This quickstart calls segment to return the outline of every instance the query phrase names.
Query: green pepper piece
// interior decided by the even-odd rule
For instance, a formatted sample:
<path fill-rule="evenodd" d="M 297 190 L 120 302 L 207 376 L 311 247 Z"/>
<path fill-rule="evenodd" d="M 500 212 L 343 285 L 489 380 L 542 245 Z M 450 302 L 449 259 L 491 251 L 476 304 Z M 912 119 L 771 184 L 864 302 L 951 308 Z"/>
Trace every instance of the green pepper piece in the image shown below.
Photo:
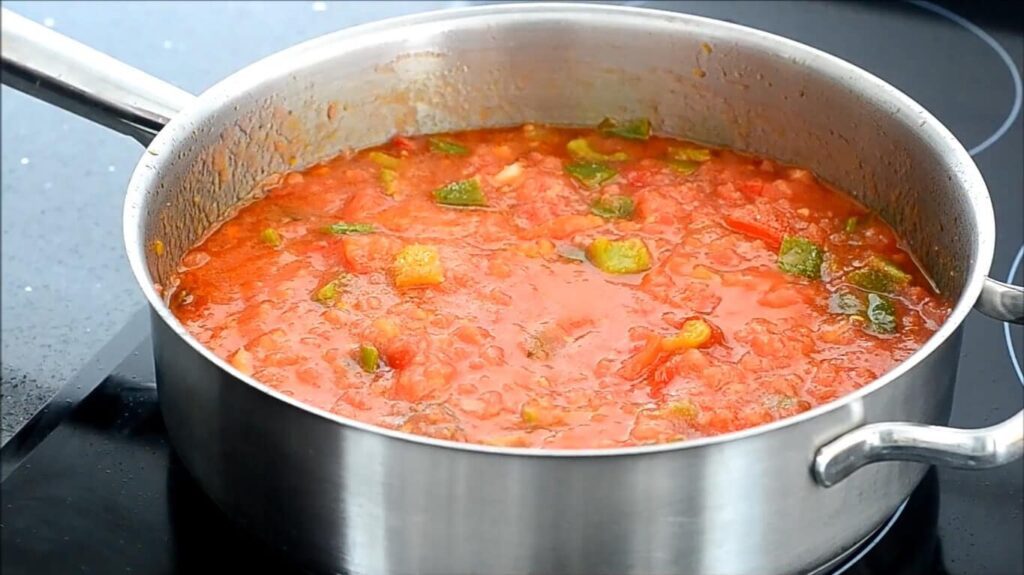
<path fill-rule="evenodd" d="M 857 227 L 860 219 L 856 216 L 850 216 L 846 221 L 844 227 L 844 232 L 851 233 L 855 231 Z"/>
<path fill-rule="evenodd" d="M 624 152 L 617 152 L 613 154 L 604 154 L 596 151 L 591 148 L 589 142 L 583 138 L 578 138 L 570 141 L 567 145 L 567 150 L 574 159 L 583 162 L 621 162 L 629 159 L 628 155 Z"/>
<path fill-rule="evenodd" d="M 275 248 L 280 247 L 282 243 L 282 238 L 279 232 L 273 228 L 267 228 L 262 231 L 260 235 L 261 241 Z"/>
<path fill-rule="evenodd" d="M 590 244 L 586 251 L 587 259 L 598 268 L 608 273 L 617 274 L 625 274 L 640 273 L 651 268 L 650 253 L 642 240 L 635 238 L 620 240 L 610 240 L 600 236 Z"/>
<path fill-rule="evenodd" d="M 778 266 L 783 272 L 812 279 L 820 279 L 823 260 L 823 251 L 819 246 L 807 239 L 796 236 L 787 236 L 782 241 L 778 257 Z"/>
<path fill-rule="evenodd" d="M 873 257 L 870 264 L 885 273 L 896 284 L 901 286 L 907 284 L 911 281 L 912 276 L 904 271 L 894 263 L 882 257 Z"/>
<path fill-rule="evenodd" d="M 375 373 L 380 368 L 380 355 L 378 349 L 371 344 L 364 344 L 359 346 L 358 355 L 358 363 L 363 370 L 368 373 Z"/>
<path fill-rule="evenodd" d="M 887 277 L 878 270 L 867 268 L 862 268 L 852 272 L 846 276 L 847 282 L 866 291 L 880 293 L 891 293 L 893 286 Z"/>
<path fill-rule="evenodd" d="M 705 162 L 711 159 L 711 152 L 709 149 L 688 147 L 670 147 L 668 151 L 668 155 L 671 160 L 680 161 Z"/>
<path fill-rule="evenodd" d="M 541 418 L 541 410 L 538 406 L 525 403 L 521 408 L 520 418 L 524 423 L 531 426 L 537 424 Z"/>
<path fill-rule="evenodd" d="M 617 175 L 617 171 L 603 164 L 598 163 L 580 162 L 565 165 L 565 170 L 569 175 L 589 188 L 594 188 L 598 187 L 605 182 L 613 178 Z"/>
<path fill-rule="evenodd" d="M 337 286 L 333 281 L 321 287 L 314 295 L 315 300 L 321 303 L 326 303 L 334 299 L 337 294 Z"/>
<path fill-rule="evenodd" d="M 897 322 L 895 306 L 889 298 L 869 292 L 867 300 L 867 319 L 869 320 L 868 331 L 880 334 L 893 334 L 897 329 Z"/>
<path fill-rule="evenodd" d="M 873 256 L 864 267 L 847 274 L 846 281 L 853 285 L 866 291 L 885 294 L 894 293 L 909 283 L 911 279 L 910 275 L 906 273 L 893 263 L 879 256 Z"/>
<path fill-rule="evenodd" d="M 861 315 L 865 311 L 864 304 L 858 296 L 850 292 L 843 291 L 832 294 L 829 299 L 828 306 L 830 313 L 846 315 Z"/>
<path fill-rule="evenodd" d="M 435 201 L 439 204 L 451 206 L 470 207 L 481 207 L 487 205 L 487 201 L 483 192 L 477 179 L 473 178 L 450 183 L 435 190 L 433 194 Z"/>
<path fill-rule="evenodd" d="M 628 219 L 633 215 L 635 207 L 634 201 L 631 197 L 619 195 L 611 195 L 597 198 L 590 206 L 591 213 L 607 219 Z"/>
<path fill-rule="evenodd" d="M 348 281 L 348 276 L 343 274 L 319 288 L 313 295 L 313 300 L 320 304 L 328 306 L 334 304 L 340 293 Z"/>
<path fill-rule="evenodd" d="M 339 222 L 323 228 L 323 231 L 336 235 L 361 234 L 371 233 L 377 230 L 373 224 L 359 223 Z"/>
<path fill-rule="evenodd" d="M 621 138 L 639 140 L 646 140 L 650 137 L 651 131 L 651 124 L 648 118 L 639 118 L 624 120 L 617 120 L 606 117 L 598 126 L 598 130 L 602 133 L 606 135 L 616 136 Z"/>
<path fill-rule="evenodd" d="M 398 174 L 394 169 L 382 168 L 379 176 L 381 184 L 384 188 L 385 194 L 392 197 L 396 192 L 397 188 L 397 180 Z"/>
<path fill-rule="evenodd" d="M 701 148 L 692 148 L 670 147 L 668 151 L 668 158 L 667 162 L 672 169 L 684 175 L 689 175 L 696 171 L 702 163 L 710 160 L 711 156 L 710 150 Z"/>
<path fill-rule="evenodd" d="M 377 151 L 371 151 L 368 155 L 369 159 L 383 168 L 393 170 L 397 169 L 400 163 L 400 159 L 385 153 Z"/>
<path fill-rule="evenodd" d="M 428 141 L 429 148 L 432 152 L 436 152 L 451 155 L 464 156 L 469 154 L 469 149 L 462 145 L 452 141 L 440 138 L 430 138 Z"/>
<path fill-rule="evenodd" d="M 668 163 L 672 169 L 684 175 L 688 175 L 694 172 L 700 167 L 701 163 L 696 161 L 688 160 L 669 160 Z"/>

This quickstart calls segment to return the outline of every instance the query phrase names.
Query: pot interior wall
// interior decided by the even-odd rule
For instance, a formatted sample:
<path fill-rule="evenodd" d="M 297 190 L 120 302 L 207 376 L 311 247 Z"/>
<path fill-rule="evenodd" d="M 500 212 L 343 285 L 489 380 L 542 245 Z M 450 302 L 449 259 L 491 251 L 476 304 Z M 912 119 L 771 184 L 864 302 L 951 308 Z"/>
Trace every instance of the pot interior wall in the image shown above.
<path fill-rule="evenodd" d="M 413 17 L 400 33 L 380 25 L 325 37 L 246 69 L 209 92 L 199 107 L 180 118 L 193 141 L 179 143 L 167 157 L 153 160 L 164 177 L 147 199 L 148 212 L 139 224 L 148 245 L 159 238 L 165 245 L 162 256 L 147 251 L 153 280 L 165 284 L 184 250 L 275 174 L 315 163 L 338 153 L 383 142 L 396 133 L 412 134 L 527 123 L 594 125 L 605 116 L 648 116 L 658 132 L 744 150 L 814 170 L 820 177 L 857 197 L 896 227 L 945 293 L 957 297 L 979 252 L 976 215 L 969 198 L 986 192 L 964 188 L 970 166 L 961 164 L 932 118 L 882 84 L 864 79 L 852 67 L 778 39 L 724 24 L 663 13 L 636 12 L 612 18 L 575 11 L 509 9 L 499 14 L 456 16 L 443 21 L 432 15 Z"/>

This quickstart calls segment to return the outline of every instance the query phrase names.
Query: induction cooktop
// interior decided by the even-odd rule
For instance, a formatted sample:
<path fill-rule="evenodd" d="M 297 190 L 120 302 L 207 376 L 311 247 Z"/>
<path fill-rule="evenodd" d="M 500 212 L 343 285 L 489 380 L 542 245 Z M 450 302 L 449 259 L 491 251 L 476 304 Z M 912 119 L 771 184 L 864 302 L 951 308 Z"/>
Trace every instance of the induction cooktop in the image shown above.
<path fill-rule="evenodd" d="M 158 408 L 146 310 L 141 310 L 104 350 L 0 450 L 0 551 L 0 569 L 4 574 L 71 573 L 301 573 L 301 567 L 235 527 L 200 490 L 170 448 Z M 815 45 L 864 67 L 898 86 L 934 112 L 971 150 L 990 185 L 1000 227 L 993 277 L 1023 283 L 1021 148 L 1021 10 L 1008 4 L 988 10 L 966 3 L 853 4 L 686 2 L 623 2 L 706 15 L 759 27 Z M 984 471 L 931 470 L 909 499 L 863 543 L 839 561 L 820 567 L 814 574 L 883 575 L 1016 575 L 1024 573 L 1024 462 Z M 975 315 L 967 321 L 951 426 L 982 427 L 1008 418 L 1022 406 L 1021 330 Z M 1006 48 L 998 38 L 1015 37 L 1016 54 Z M 94 366 L 117 366 L 98 373 Z"/>

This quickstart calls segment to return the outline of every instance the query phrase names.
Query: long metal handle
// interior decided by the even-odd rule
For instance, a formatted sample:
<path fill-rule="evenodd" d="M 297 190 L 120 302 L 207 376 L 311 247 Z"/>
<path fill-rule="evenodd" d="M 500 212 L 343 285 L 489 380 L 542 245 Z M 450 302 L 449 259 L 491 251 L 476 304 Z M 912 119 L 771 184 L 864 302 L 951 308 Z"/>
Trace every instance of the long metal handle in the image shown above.
<path fill-rule="evenodd" d="M 194 96 L 174 86 L 12 12 L 2 8 L 2 83 L 131 137 L 146 145 L 175 114 L 193 101 Z"/>
<path fill-rule="evenodd" d="M 962 429 L 901 422 L 877 423 L 855 429 L 837 438 L 818 450 L 813 465 L 813 473 L 819 484 L 828 487 L 836 484 L 864 465 L 882 461 L 913 461 L 966 469 L 981 469 L 999 466 L 1024 456 L 1024 409 L 1007 420 L 989 427 L 977 429 Z M 976 306 L 979 311 L 996 319 L 1019 324 L 1024 322 L 1024 288 L 1006 284 L 987 278 Z"/>

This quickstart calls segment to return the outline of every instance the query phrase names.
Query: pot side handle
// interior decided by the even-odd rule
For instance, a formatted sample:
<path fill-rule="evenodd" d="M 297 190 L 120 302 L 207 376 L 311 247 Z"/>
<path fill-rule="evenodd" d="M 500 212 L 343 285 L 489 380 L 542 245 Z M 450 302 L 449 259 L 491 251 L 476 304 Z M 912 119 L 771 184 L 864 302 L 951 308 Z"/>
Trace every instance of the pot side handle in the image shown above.
<path fill-rule="evenodd" d="M 1020 458 L 1024 452 L 1024 410 L 1002 422 L 989 427 L 977 429 L 961 429 L 904 422 L 875 423 L 857 428 L 833 440 L 818 450 L 813 463 L 813 475 L 820 486 L 829 487 L 841 481 L 864 465 L 882 461 L 912 461 L 966 469 L 983 469 L 999 466 Z M 992 318 L 1019 324 L 1024 323 L 1024 288 L 1007 284 L 987 278 L 975 308 Z"/>
<path fill-rule="evenodd" d="M 1024 287 L 1007 284 L 991 278 L 985 278 L 981 294 L 975 305 L 975 309 L 992 318 L 1017 324 L 1024 324 Z"/>
<path fill-rule="evenodd" d="M 2 27 L 2 82 L 11 87 L 131 137 L 146 146 L 170 119 L 196 98 L 191 94 L 4 8 L 0 20 Z"/>

